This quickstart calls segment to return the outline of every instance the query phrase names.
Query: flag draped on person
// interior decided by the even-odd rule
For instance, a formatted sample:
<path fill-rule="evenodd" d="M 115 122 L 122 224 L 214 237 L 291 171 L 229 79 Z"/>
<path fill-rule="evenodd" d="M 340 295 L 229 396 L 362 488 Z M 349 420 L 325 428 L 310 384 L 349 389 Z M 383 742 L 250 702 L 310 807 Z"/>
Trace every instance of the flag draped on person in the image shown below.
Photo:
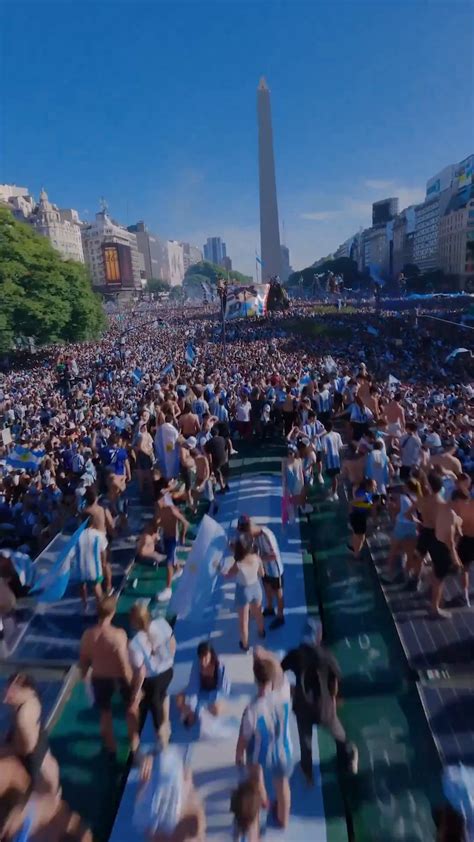
<path fill-rule="evenodd" d="M 193 365 L 195 361 L 197 356 L 197 352 L 193 344 L 189 342 L 186 348 L 185 355 L 186 364 Z"/>
<path fill-rule="evenodd" d="M 154 442 L 155 452 L 161 472 L 168 480 L 177 477 L 179 470 L 179 450 L 177 446 L 177 441 L 179 437 L 179 433 L 172 424 L 165 422 L 158 427 L 156 433 Z"/>
<path fill-rule="evenodd" d="M 15 446 L 7 458 L 7 464 L 16 470 L 37 471 L 40 466 L 45 454 L 45 450 L 35 450 L 19 445 L 15 445 Z"/>

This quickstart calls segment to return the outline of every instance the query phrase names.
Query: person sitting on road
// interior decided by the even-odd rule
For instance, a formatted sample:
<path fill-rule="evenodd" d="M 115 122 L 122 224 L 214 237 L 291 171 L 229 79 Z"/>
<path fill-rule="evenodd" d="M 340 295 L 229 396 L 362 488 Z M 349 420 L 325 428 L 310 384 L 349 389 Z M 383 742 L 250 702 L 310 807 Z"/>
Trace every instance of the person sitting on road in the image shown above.
<path fill-rule="evenodd" d="M 197 646 L 197 660 L 193 662 L 190 678 L 186 690 L 178 695 L 176 701 L 184 723 L 188 726 L 193 726 L 201 708 L 206 708 L 212 716 L 218 716 L 222 714 L 225 706 L 224 699 L 229 696 L 231 687 L 224 664 L 219 658 L 212 645 L 205 640 Z"/>

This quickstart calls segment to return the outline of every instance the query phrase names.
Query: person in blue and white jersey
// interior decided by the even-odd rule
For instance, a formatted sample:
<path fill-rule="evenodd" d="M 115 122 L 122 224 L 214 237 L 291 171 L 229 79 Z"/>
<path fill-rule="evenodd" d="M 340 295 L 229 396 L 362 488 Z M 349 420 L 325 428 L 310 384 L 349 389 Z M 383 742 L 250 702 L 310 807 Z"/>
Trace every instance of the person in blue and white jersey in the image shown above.
<path fill-rule="evenodd" d="M 302 427 L 302 433 L 308 438 L 312 445 L 316 454 L 316 477 L 319 484 L 324 485 L 324 481 L 322 473 L 322 461 L 323 451 L 322 438 L 326 432 L 325 426 L 317 417 L 315 411 L 309 411 L 306 423 Z"/>
<path fill-rule="evenodd" d="M 339 499 L 337 491 L 338 483 L 338 476 L 341 471 L 341 457 L 340 455 L 344 445 L 340 434 L 333 430 L 332 422 L 328 422 L 326 426 L 327 433 L 322 437 L 322 445 L 324 456 L 325 468 L 325 472 L 331 481 L 331 490 L 328 499 L 335 502 Z"/>
<path fill-rule="evenodd" d="M 242 717 L 240 731 L 236 749 L 236 764 L 240 766 L 245 762 L 251 774 L 262 775 L 263 780 L 267 774 L 272 780 L 276 794 L 276 821 L 282 829 L 288 826 L 291 803 L 291 795 L 289 782 L 293 769 L 293 749 L 290 734 L 291 697 L 290 686 L 286 677 L 277 672 L 273 659 L 265 656 L 254 660 L 253 672 L 257 687 L 257 696 L 246 708 Z"/>
<path fill-rule="evenodd" d="M 333 403 L 332 396 L 327 384 L 322 381 L 318 382 L 318 392 L 315 398 L 318 416 L 322 423 L 325 424 L 330 418 L 332 413 Z"/>
<path fill-rule="evenodd" d="M 273 532 L 266 526 L 257 524 L 247 515 L 241 515 L 237 525 L 238 534 L 248 534 L 252 541 L 254 550 L 262 561 L 264 573 L 263 582 L 266 600 L 266 607 L 263 612 L 263 617 L 274 617 L 269 629 L 274 630 L 283 626 L 285 622 L 284 613 L 284 597 L 283 593 L 284 583 L 284 568 L 277 540 Z M 274 599 L 277 604 L 277 615 L 275 618 Z"/>
<path fill-rule="evenodd" d="M 72 553 L 72 561 L 73 575 L 81 582 L 81 593 L 84 610 L 87 611 L 88 585 L 92 588 L 97 601 L 101 600 L 103 595 L 102 584 L 104 577 L 106 561 L 107 537 L 103 532 L 91 527 L 87 527 L 82 532 Z"/>

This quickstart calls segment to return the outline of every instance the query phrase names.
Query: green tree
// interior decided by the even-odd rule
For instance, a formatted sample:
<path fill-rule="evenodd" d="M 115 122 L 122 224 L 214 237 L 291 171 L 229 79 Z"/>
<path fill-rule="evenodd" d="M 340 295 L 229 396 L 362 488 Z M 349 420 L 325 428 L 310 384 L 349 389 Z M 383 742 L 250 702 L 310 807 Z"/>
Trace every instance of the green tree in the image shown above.
<path fill-rule="evenodd" d="M 303 276 L 303 286 L 312 286 L 315 274 L 322 274 L 327 272 L 331 272 L 342 275 L 345 283 L 349 285 L 361 279 L 361 276 L 358 270 L 356 261 L 346 257 L 340 257 L 342 258 L 330 259 L 316 266 L 312 265 L 301 270 L 293 273 L 289 276 L 286 286 L 298 286 L 300 281 L 300 277 Z"/>
<path fill-rule="evenodd" d="M 192 265 L 188 268 L 185 274 L 185 278 L 190 275 L 200 275 L 209 281 L 213 286 L 217 286 L 217 281 L 219 277 L 229 280 L 234 283 L 243 285 L 252 283 L 252 278 L 241 273 L 235 270 L 228 271 L 222 267 L 207 261 L 202 262 Z"/>
<path fill-rule="evenodd" d="M 146 292 L 153 293 L 170 292 L 170 284 L 166 281 L 160 279 L 152 278 L 147 281 L 146 288 Z"/>
<path fill-rule="evenodd" d="M 197 274 L 186 274 L 183 283 L 183 288 L 186 295 L 190 298 L 199 299 L 201 300 L 204 294 L 203 283 L 207 289 L 208 288 L 213 289 L 213 284 L 209 277 L 205 275 L 195 273 Z"/>
<path fill-rule="evenodd" d="M 41 237 L 28 226 L 16 221 L 8 209 L 0 207 L 0 300 L 2 304 L 0 324 L 0 350 L 9 350 L 16 335 L 32 336 L 38 344 L 64 340 L 71 341 L 92 339 L 99 334 L 105 323 L 105 318 L 99 298 L 93 293 L 87 269 L 80 263 L 62 260 L 46 238 Z"/>

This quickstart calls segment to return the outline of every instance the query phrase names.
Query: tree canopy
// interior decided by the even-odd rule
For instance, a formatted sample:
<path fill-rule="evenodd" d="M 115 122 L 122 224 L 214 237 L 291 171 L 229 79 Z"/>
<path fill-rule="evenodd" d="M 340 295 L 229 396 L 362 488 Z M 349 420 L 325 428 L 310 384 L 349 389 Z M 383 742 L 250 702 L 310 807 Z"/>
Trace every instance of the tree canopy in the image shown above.
<path fill-rule="evenodd" d="M 171 288 L 168 282 L 160 279 L 152 278 L 147 281 L 146 288 L 146 292 L 153 293 L 170 292 Z"/>
<path fill-rule="evenodd" d="M 8 209 L 0 207 L 0 350 L 8 350 L 17 336 L 33 337 L 38 344 L 61 341 L 90 340 L 98 335 L 106 322 L 99 297 L 93 292 L 86 266 L 73 261 L 64 261 L 47 239 L 39 235 L 27 225 L 17 221 Z"/>
<path fill-rule="evenodd" d="M 331 259 L 319 264 L 315 267 L 314 265 L 307 267 L 300 271 L 293 272 L 289 277 L 286 286 L 295 286 L 299 284 L 300 277 L 303 276 L 303 285 L 308 286 L 312 285 L 315 274 L 322 274 L 327 272 L 331 272 L 342 275 L 345 283 L 350 284 L 362 279 L 358 270 L 356 261 L 346 257 L 339 257 L 341 258 Z"/>
<path fill-rule="evenodd" d="M 206 261 L 202 261 L 189 267 L 185 274 L 185 283 L 187 277 L 191 275 L 194 276 L 198 275 L 203 276 L 205 280 L 213 286 L 217 286 L 217 281 L 219 277 L 228 278 L 232 283 L 245 285 L 253 282 L 252 278 L 241 273 L 235 270 L 227 270 L 220 266 Z"/>

